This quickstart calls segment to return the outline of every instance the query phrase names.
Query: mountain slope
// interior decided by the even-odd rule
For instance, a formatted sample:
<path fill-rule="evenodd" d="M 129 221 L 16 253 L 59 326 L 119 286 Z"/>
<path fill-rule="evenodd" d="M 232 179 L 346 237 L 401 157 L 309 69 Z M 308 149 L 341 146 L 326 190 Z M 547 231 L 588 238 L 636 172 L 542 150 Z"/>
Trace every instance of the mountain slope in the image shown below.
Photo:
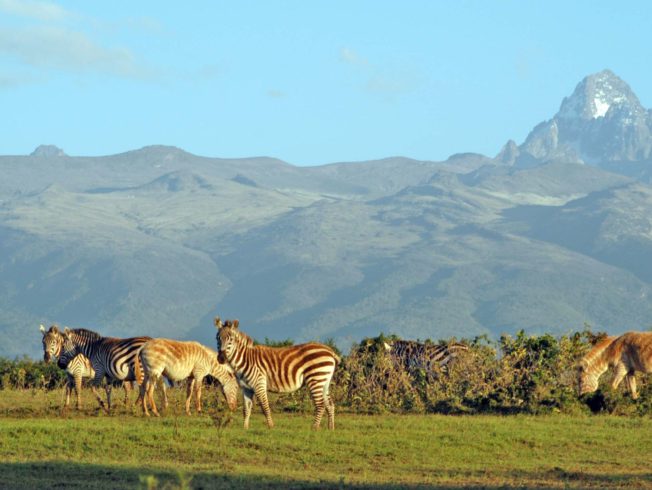
<path fill-rule="evenodd" d="M 74 157 L 53 146 L 41 146 L 30 155 L 0 157 L 0 355 L 40 354 L 39 322 L 88 327 L 113 336 L 147 335 L 198 339 L 211 346 L 214 342 L 212 315 L 240 319 L 243 329 L 258 338 L 335 339 L 344 349 L 354 340 L 384 331 L 410 338 L 493 335 L 524 328 L 530 331 L 567 332 L 588 323 L 611 332 L 648 328 L 652 312 L 652 265 L 652 201 L 649 115 L 628 86 L 609 71 L 586 77 L 553 118 L 534 129 L 522 145 L 510 141 L 495 159 L 465 152 L 440 163 L 395 157 L 369 162 L 340 163 L 307 168 L 264 157 L 236 159 L 205 158 L 168 146 L 155 146 L 104 157 Z"/>

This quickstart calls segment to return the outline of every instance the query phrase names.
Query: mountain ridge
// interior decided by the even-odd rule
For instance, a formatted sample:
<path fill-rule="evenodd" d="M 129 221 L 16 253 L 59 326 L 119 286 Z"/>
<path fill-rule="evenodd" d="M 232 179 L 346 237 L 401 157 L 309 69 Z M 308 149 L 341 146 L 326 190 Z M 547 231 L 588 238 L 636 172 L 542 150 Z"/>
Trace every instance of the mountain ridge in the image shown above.
<path fill-rule="evenodd" d="M 38 155 L 0 156 L 0 303 L 0 356 L 37 355 L 40 347 L 39 323 L 87 327 L 115 336 L 150 335 L 214 342 L 211 317 L 239 318 L 244 330 L 257 338 L 308 340 L 332 338 L 343 348 L 362 337 L 385 332 L 408 338 L 495 336 L 524 328 L 529 332 L 567 333 L 587 323 L 611 332 L 647 328 L 652 312 L 652 227 L 651 159 L 647 147 L 647 110 L 635 107 L 636 95 L 630 96 L 609 71 L 584 78 L 551 119 L 536 126 L 521 145 L 510 140 L 496 157 L 461 152 L 439 162 L 397 157 L 365 162 L 343 162 L 303 168 L 268 157 L 234 159 L 197 156 L 173 146 L 154 145 L 101 158 L 61 155 L 58 148 L 38 150 Z M 597 138 L 604 142 L 596 155 L 585 150 Z"/>

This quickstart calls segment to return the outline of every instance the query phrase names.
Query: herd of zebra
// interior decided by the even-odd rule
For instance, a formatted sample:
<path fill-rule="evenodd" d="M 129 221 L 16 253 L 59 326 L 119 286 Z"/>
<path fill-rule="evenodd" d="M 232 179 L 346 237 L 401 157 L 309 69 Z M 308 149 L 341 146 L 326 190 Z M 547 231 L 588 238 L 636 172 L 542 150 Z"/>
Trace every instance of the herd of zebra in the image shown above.
<path fill-rule="evenodd" d="M 69 407 L 71 394 L 76 391 L 77 409 L 81 409 L 81 388 L 84 377 L 90 379 L 90 386 L 101 408 L 108 412 L 111 410 L 111 393 L 114 382 L 121 382 L 125 391 L 125 405 L 129 404 L 129 395 L 135 384 L 139 385 L 139 395 L 136 404 L 141 404 L 144 414 L 160 415 L 153 394 L 156 385 L 161 386 L 164 408 L 168 407 L 165 379 L 169 384 L 187 379 L 185 410 L 189 415 L 193 394 L 197 413 L 201 413 L 201 391 L 204 378 L 209 374 L 218 381 L 229 408 L 236 409 L 238 390 L 243 394 L 244 427 L 248 427 L 254 396 L 259 401 L 269 427 L 274 427 L 266 392 L 289 393 L 307 385 L 315 410 L 313 428 L 319 428 L 323 414 L 327 412 L 329 429 L 334 429 L 334 404 L 329 392 L 330 381 L 341 358 L 328 346 L 315 342 L 285 347 L 272 347 L 254 344 L 253 340 L 239 329 L 239 321 L 215 318 L 214 324 L 217 330 L 217 351 L 195 342 L 146 337 L 119 338 L 107 337 L 86 329 L 60 329 L 56 324 L 47 329 L 40 325 L 45 362 L 57 360 L 58 366 L 67 372 L 66 394 L 64 408 Z M 466 345 L 458 343 L 445 345 L 424 344 L 413 341 L 396 340 L 384 343 L 384 347 L 395 363 L 411 373 L 420 368 L 431 374 L 436 368 L 444 368 L 461 352 L 469 349 Z M 106 405 L 96 389 L 105 379 Z"/>
<path fill-rule="evenodd" d="M 240 330 L 238 320 L 223 320 L 215 317 L 217 351 L 193 341 L 182 341 L 141 336 L 123 339 L 103 336 L 90 330 L 40 326 L 45 362 L 57 360 L 59 367 L 66 370 L 67 378 L 65 408 L 69 406 L 72 389 L 77 393 L 77 407 L 81 409 L 81 386 L 83 378 L 91 378 L 90 386 L 101 407 L 109 413 L 111 406 L 111 389 L 114 382 L 122 382 L 125 390 L 125 405 L 128 405 L 129 394 L 135 382 L 140 387 L 137 402 L 141 404 L 144 414 L 149 416 L 149 410 L 159 416 L 153 393 L 156 385 L 161 385 L 164 408 L 168 406 L 165 380 L 171 383 L 187 380 L 185 410 L 188 415 L 193 394 L 197 413 L 201 413 L 201 391 L 204 378 L 210 375 L 218 381 L 229 408 L 235 410 L 239 390 L 243 396 L 244 427 L 248 428 L 254 397 L 258 400 L 270 429 L 273 425 L 267 392 L 291 393 L 306 385 L 315 408 L 313 428 L 319 428 L 323 414 L 327 413 L 329 429 L 334 429 L 335 405 L 328 390 L 340 358 L 330 346 L 315 342 L 283 347 L 255 345 L 253 339 Z M 615 389 L 624 378 L 633 398 L 637 398 L 635 372 L 652 373 L 652 333 L 629 332 L 618 337 L 606 337 L 595 345 L 578 363 L 578 386 L 580 395 L 597 390 L 599 377 L 611 367 L 615 370 L 612 385 Z M 382 344 L 395 363 L 410 373 L 420 369 L 430 374 L 437 369 L 444 370 L 459 354 L 468 350 L 468 346 L 459 342 L 446 345 L 424 344 L 412 341 L 395 340 Z M 106 379 L 106 406 L 96 388 Z"/>

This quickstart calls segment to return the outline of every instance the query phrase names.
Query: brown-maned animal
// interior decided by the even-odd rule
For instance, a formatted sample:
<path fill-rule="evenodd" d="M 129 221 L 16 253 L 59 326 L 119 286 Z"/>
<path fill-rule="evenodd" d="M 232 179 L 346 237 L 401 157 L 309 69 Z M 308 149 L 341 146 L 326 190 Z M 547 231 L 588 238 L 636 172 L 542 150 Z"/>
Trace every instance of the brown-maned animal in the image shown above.
<path fill-rule="evenodd" d="M 593 392 L 597 390 L 600 376 L 606 372 L 609 368 L 613 369 L 612 389 L 616 389 L 624 378 L 633 400 L 638 398 L 635 375 L 636 372 L 648 373 L 652 372 L 652 332 L 628 332 L 618 337 L 610 336 L 600 341 L 580 360 L 578 372 L 579 395 Z"/>
<path fill-rule="evenodd" d="M 143 369 L 143 379 L 140 396 L 144 413 L 149 417 L 148 402 L 155 416 L 160 416 L 152 395 L 156 383 L 162 376 L 171 381 L 180 381 L 188 378 L 185 412 L 189 415 L 191 399 L 194 391 L 197 412 L 201 414 L 201 393 L 203 380 L 208 375 L 215 377 L 219 382 L 228 405 L 232 411 L 237 407 L 237 396 L 239 389 L 233 370 L 229 367 L 219 363 L 217 359 L 218 353 L 214 350 L 193 341 L 179 341 L 159 338 L 151 340 L 144 344 L 139 353 L 139 361 L 136 365 L 136 370 Z"/>
<path fill-rule="evenodd" d="M 274 427 L 266 391 L 285 393 L 294 392 L 306 384 L 315 408 L 313 428 L 318 429 L 325 409 L 328 415 L 328 428 L 334 430 L 334 416 L 335 408 L 332 398 L 329 394 L 329 385 L 337 365 L 340 359 L 330 347 L 319 343 L 309 343 L 286 347 L 272 347 L 260 345 L 253 345 L 253 340 L 238 329 L 239 322 L 235 320 L 222 323 L 218 316 L 215 320 L 215 326 L 218 330 L 216 339 L 221 362 L 228 363 L 234 370 L 243 393 L 244 403 L 244 427 L 248 429 L 254 394 L 258 400 L 264 412 L 268 427 Z"/>

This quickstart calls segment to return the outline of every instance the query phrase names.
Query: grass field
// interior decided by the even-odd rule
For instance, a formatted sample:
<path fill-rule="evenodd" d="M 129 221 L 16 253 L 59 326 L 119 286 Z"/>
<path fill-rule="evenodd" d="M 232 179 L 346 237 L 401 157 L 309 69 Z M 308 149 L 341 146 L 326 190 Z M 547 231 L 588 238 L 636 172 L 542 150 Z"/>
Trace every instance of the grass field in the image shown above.
<path fill-rule="evenodd" d="M 85 406 L 81 412 L 60 413 L 61 392 L 0 390 L 0 488 L 8 488 L 322 488 L 462 488 L 652 488 L 652 419 L 603 416 L 515 416 L 363 415 L 337 413 L 335 431 L 310 431 L 311 414 L 273 413 L 277 427 L 268 431 L 259 410 L 252 415 L 252 429 L 245 431 L 241 426 L 241 413 L 226 414 L 217 408 L 216 395 L 208 391 L 205 396 L 207 415 L 180 416 L 179 391 L 167 415 L 159 419 L 144 419 L 139 411 L 129 412 L 120 404 L 114 414 L 106 415 L 95 409 L 89 392 L 84 392 Z"/>

